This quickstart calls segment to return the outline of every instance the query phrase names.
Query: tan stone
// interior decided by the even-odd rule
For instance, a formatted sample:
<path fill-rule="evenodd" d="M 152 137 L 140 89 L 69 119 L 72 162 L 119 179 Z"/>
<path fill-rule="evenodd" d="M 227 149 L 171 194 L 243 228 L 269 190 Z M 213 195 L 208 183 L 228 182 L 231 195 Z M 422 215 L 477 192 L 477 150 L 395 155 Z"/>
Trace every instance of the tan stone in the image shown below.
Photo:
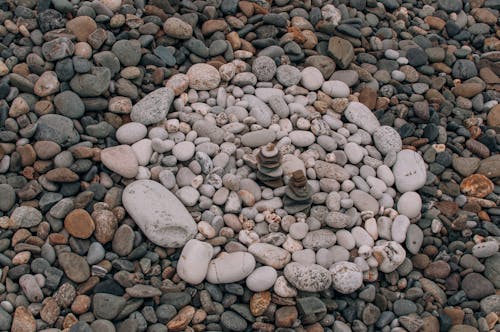
<path fill-rule="evenodd" d="M 481 174 L 473 174 L 464 179 L 460 185 L 460 188 L 463 193 L 469 196 L 477 197 L 479 198 L 483 198 L 493 192 L 494 186 L 493 182 L 485 176 Z"/>
<path fill-rule="evenodd" d="M 183 308 L 182 308 L 174 318 L 167 323 L 167 327 L 169 331 L 181 331 L 185 330 L 193 318 L 195 313 L 195 308 L 191 306 L 187 306 Z"/>
<path fill-rule="evenodd" d="M 36 332 L 36 323 L 35 319 L 30 311 L 25 307 L 21 306 L 16 308 L 13 319 L 11 328 L 10 332 Z"/>
<path fill-rule="evenodd" d="M 260 292 L 253 294 L 250 300 L 250 310 L 252 314 L 253 315 L 257 317 L 263 315 L 266 310 L 271 302 L 271 293 L 268 291 L 263 291 L 265 292 Z"/>
<path fill-rule="evenodd" d="M 51 95 L 59 91 L 60 84 L 57 77 L 56 73 L 52 71 L 45 71 L 36 82 L 34 86 L 34 93 L 38 96 L 43 97 Z"/>
<path fill-rule="evenodd" d="M 85 239 L 89 238 L 95 230 L 95 225 L 93 220 L 90 215 L 86 210 L 82 209 L 77 209 L 70 212 L 66 217 L 64 221 L 64 226 L 67 231 L 71 235 L 76 238 Z"/>
<path fill-rule="evenodd" d="M 45 174 L 47 180 L 54 182 L 68 183 L 77 181 L 79 179 L 79 175 L 72 171 L 68 168 L 63 167 L 61 168 L 56 168 L 52 170 L 51 170 Z"/>

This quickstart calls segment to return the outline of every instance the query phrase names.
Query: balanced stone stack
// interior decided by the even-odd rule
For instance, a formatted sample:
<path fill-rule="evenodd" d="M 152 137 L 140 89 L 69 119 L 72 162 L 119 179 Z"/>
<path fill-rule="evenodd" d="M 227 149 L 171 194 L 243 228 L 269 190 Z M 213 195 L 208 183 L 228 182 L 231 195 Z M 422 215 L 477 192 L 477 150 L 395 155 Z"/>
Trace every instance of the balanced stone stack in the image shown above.
<path fill-rule="evenodd" d="M 301 212 L 308 213 L 310 208 L 312 204 L 312 194 L 310 185 L 307 183 L 307 179 L 305 175 L 302 170 L 298 170 L 293 172 L 292 176 L 285 191 L 285 196 L 283 200 L 284 207 L 286 211 L 290 214 L 295 214 Z"/>
<path fill-rule="evenodd" d="M 281 154 L 277 148 L 273 143 L 268 143 L 267 145 L 261 148 L 257 157 L 258 163 L 258 171 L 256 176 L 261 182 L 267 186 L 272 188 L 276 188 L 280 187 L 284 185 L 282 177 L 283 171 L 280 165 Z"/>

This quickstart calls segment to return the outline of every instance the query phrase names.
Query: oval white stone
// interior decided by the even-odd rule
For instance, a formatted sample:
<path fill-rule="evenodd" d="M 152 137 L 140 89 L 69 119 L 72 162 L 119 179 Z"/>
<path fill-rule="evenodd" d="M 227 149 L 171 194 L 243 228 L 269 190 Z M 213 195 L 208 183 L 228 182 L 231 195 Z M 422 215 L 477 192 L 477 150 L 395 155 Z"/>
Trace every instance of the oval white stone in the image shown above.
<path fill-rule="evenodd" d="M 192 239 L 187 242 L 182 251 L 177 266 L 177 273 L 182 280 L 195 285 L 200 283 L 205 279 L 210 261 L 213 253 L 213 247 L 209 243 L 198 241 L 200 240 Z"/>
<path fill-rule="evenodd" d="M 149 180 L 139 180 L 130 184 L 124 189 L 122 199 L 123 205 L 129 214 L 148 239 L 159 246 L 177 248 L 182 247 L 185 243 L 196 235 L 197 231 L 197 227 L 192 217 L 181 202 L 167 189 L 157 182 Z"/>
<path fill-rule="evenodd" d="M 261 292 L 270 289 L 274 284 L 277 278 L 277 271 L 273 268 L 269 266 L 263 266 L 256 269 L 248 276 L 246 280 L 246 284 L 249 289 L 254 292 Z"/>
<path fill-rule="evenodd" d="M 253 256 L 246 252 L 235 252 L 233 253 L 225 254 L 211 261 L 209 264 L 206 278 L 208 282 L 215 284 L 227 283 L 231 283 L 239 281 L 247 277 L 255 268 L 255 260 Z"/>

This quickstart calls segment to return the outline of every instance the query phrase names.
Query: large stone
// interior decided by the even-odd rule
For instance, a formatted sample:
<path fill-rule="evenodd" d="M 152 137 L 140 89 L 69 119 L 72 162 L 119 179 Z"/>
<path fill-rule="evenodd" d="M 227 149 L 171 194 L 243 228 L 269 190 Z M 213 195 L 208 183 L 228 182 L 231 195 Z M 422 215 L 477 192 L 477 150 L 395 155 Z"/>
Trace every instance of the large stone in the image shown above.
<path fill-rule="evenodd" d="M 37 122 L 37 130 L 35 134 L 35 139 L 39 141 L 52 141 L 64 147 L 70 146 L 74 144 L 78 143 L 80 137 L 74 126 L 72 120 L 64 116 L 56 114 L 47 114 L 40 117 Z"/>
<path fill-rule="evenodd" d="M 58 260 L 60 265 L 69 279 L 77 283 L 81 283 L 87 280 L 90 276 L 90 268 L 85 258 L 74 253 L 70 252 L 63 252 L 58 256 Z"/>
<path fill-rule="evenodd" d="M 332 284 L 335 290 L 341 293 L 346 294 L 352 293 L 361 287 L 363 282 L 363 274 L 360 268 L 356 264 L 348 262 L 339 262 L 332 265 L 329 270 L 332 274 Z"/>
<path fill-rule="evenodd" d="M 218 87 L 221 79 L 219 72 L 216 68 L 208 64 L 200 63 L 192 66 L 188 69 L 187 75 L 189 79 L 189 84 L 190 88 L 197 90 L 210 90 L 214 89 Z"/>
<path fill-rule="evenodd" d="M 148 94 L 132 107 L 131 116 L 132 121 L 141 123 L 145 125 L 153 124 L 161 121 L 165 119 L 174 98 L 174 92 L 172 89 L 165 87 L 156 90 Z"/>
<path fill-rule="evenodd" d="M 294 262 L 287 264 L 284 270 L 284 275 L 289 282 L 295 287 L 300 290 L 310 292 L 316 292 L 323 291 L 329 288 L 332 282 L 331 274 L 328 270 L 321 266 L 316 264 L 306 265 Z"/>
<path fill-rule="evenodd" d="M 197 227 L 192 217 L 177 197 L 159 183 L 149 180 L 139 180 L 128 185 L 125 189 L 122 197 L 123 205 L 132 218 L 149 240 L 156 244 L 164 247 L 177 248 L 184 246 L 188 240 L 192 239 L 197 234 Z"/>
<path fill-rule="evenodd" d="M 425 184 L 426 178 L 426 166 L 424 161 L 418 153 L 411 150 L 404 149 L 397 154 L 396 162 L 393 167 L 393 172 L 396 186 L 399 192 L 417 191 L 419 189 Z"/>
<path fill-rule="evenodd" d="M 397 269 L 403 262 L 406 257 L 406 252 L 404 248 L 398 243 L 394 241 L 389 241 L 381 245 L 373 247 L 373 254 L 379 263 L 379 270 L 385 273 L 390 273 Z"/>
<path fill-rule="evenodd" d="M 345 111 L 344 112 L 345 117 L 352 123 L 372 134 L 380 127 L 380 123 L 374 114 L 364 104 L 357 102 L 350 102 Z"/>
<path fill-rule="evenodd" d="M 198 241 L 200 240 L 192 239 L 187 242 L 182 251 L 177 266 L 177 273 L 182 280 L 195 285 L 201 283 L 205 278 L 208 270 L 208 266 L 212 258 L 213 248 L 209 243 Z"/>
<path fill-rule="evenodd" d="M 373 139 L 378 151 L 385 155 L 390 152 L 397 152 L 401 151 L 402 147 L 402 141 L 400 136 L 397 131 L 393 128 L 388 126 L 382 126 L 374 131 L 373 135 Z"/>
<path fill-rule="evenodd" d="M 169 17 L 165 22 L 163 26 L 164 31 L 167 36 L 179 39 L 188 39 L 192 36 L 193 30 L 191 25 L 176 17 Z"/>
<path fill-rule="evenodd" d="M 232 253 L 226 253 L 211 261 L 209 265 L 206 278 L 208 282 L 215 284 L 230 283 L 237 282 L 247 277 L 255 269 L 255 261 L 254 256 L 246 252 L 236 252 Z"/>
<path fill-rule="evenodd" d="M 342 69 L 346 69 L 350 64 L 353 60 L 355 56 L 354 51 L 352 44 L 348 41 L 342 38 L 338 37 L 332 37 L 329 41 L 328 48 L 328 52 L 327 50 L 328 55 L 332 57 L 338 66 Z"/>
<path fill-rule="evenodd" d="M 136 176 L 138 171 L 139 164 L 136 156 L 132 149 L 129 145 L 120 145 L 118 146 L 110 147 L 105 149 L 101 151 L 101 160 L 104 165 L 112 171 L 126 178 L 132 178 Z"/>
<path fill-rule="evenodd" d="M 249 246 L 248 251 L 254 256 L 257 261 L 261 263 L 272 267 L 276 269 L 281 269 L 290 261 L 291 257 L 290 253 L 286 250 L 278 247 L 271 244 L 265 243 L 255 243 Z"/>
<path fill-rule="evenodd" d="M 93 67 L 90 73 L 83 74 L 77 75 L 72 78 L 70 82 L 71 89 L 75 92 L 81 97 L 96 97 L 102 94 L 108 89 L 111 78 L 111 74 L 110 70 L 106 67 Z"/>

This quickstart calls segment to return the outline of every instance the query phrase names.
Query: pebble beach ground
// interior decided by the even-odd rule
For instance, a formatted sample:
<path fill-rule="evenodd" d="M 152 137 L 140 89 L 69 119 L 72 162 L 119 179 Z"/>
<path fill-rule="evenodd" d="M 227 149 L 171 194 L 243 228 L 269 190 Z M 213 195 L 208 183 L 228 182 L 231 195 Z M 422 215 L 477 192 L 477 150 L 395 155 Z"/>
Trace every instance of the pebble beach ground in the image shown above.
<path fill-rule="evenodd" d="M 14 0 L 0 2 L 0 331 L 139 332 L 193 331 L 360 332 L 478 332 L 500 331 L 500 154 L 500 0 L 212 0 L 208 1 L 172 0 Z"/>

